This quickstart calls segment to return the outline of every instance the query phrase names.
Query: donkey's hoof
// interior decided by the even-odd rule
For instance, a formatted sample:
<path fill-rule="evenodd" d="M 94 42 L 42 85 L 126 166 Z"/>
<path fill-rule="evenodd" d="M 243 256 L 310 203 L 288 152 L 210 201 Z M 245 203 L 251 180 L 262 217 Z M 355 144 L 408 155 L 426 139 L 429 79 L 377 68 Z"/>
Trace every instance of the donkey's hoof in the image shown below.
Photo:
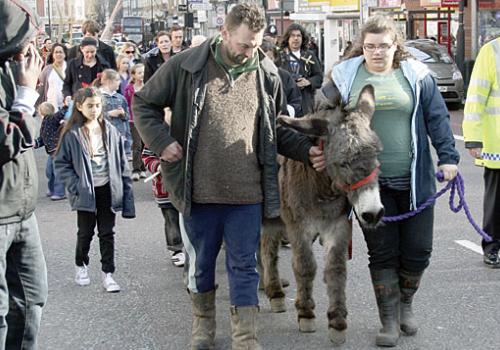
<path fill-rule="evenodd" d="M 313 318 L 299 318 L 299 328 L 300 332 L 307 333 L 312 333 L 316 331 L 315 319 Z"/>
<path fill-rule="evenodd" d="M 336 346 L 343 344 L 346 340 L 346 331 L 344 330 L 338 330 L 334 328 L 329 328 L 329 337 L 331 342 Z"/>
<path fill-rule="evenodd" d="M 270 301 L 271 311 L 274 313 L 281 313 L 286 311 L 286 309 L 285 298 L 271 298 Z"/>

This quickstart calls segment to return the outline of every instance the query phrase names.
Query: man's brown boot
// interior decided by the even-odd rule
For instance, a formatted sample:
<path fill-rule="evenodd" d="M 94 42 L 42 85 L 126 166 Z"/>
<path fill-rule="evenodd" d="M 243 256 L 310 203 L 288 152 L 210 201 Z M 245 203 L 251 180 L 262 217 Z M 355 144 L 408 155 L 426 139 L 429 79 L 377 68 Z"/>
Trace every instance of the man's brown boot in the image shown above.
<path fill-rule="evenodd" d="M 215 290 L 204 293 L 197 293 L 189 292 L 192 304 L 193 320 L 191 342 L 191 350 L 210 350 L 215 349 L 216 316 L 215 297 Z"/>
<path fill-rule="evenodd" d="M 232 350 L 263 350 L 257 341 L 256 320 L 259 309 L 257 306 L 245 306 L 241 307 L 232 306 L 231 311 L 232 344 Z"/>

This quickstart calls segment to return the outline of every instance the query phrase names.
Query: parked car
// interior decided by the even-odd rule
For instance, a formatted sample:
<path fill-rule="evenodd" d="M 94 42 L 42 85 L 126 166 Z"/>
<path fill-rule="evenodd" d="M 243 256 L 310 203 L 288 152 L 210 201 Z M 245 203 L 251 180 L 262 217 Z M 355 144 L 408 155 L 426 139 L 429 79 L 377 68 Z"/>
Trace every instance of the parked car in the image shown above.
<path fill-rule="evenodd" d="M 417 59 L 427 65 L 436 81 L 439 89 L 444 99 L 448 104 L 451 110 L 460 108 L 464 99 L 464 83 L 462 75 L 452 58 L 447 52 L 447 48 L 430 39 L 418 39 L 405 42 L 406 49 Z"/>

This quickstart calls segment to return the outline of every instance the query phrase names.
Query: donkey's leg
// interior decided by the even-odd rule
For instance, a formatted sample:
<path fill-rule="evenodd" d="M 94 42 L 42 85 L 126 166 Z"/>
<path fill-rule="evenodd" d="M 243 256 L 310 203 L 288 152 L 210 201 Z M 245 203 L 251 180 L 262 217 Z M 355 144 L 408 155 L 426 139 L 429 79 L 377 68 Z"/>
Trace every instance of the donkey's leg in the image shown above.
<path fill-rule="evenodd" d="M 315 304 L 312 296 L 313 284 L 317 267 L 312 248 L 314 234 L 310 234 L 302 227 L 296 227 L 288 224 L 287 231 L 292 250 L 292 265 L 296 281 L 297 289 L 297 294 L 295 304 L 298 314 L 299 330 L 302 332 L 315 332 L 316 328 L 315 323 L 315 316 L 314 312 Z"/>
<path fill-rule="evenodd" d="M 346 263 L 348 251 L 348 246 L 351 235 L 352 225 L 347 219 L 342 217 L 332 225 L 331 229 L 325 231 L 322 236 L 326 252 L 324 275 L 324 282 L 326 283 L 329 300 L 329 307 L 327 312 L 329 333 L 330 340 L 337 345 L 344 343 L 345 341 L 347 325 L 346 319 L 347 315 L 346 298 L 345 292 L 346 286 Z"/>
<path fill-rule="evenodd" d="M 282 234 L 285 228 L 284 225 L 280 219 L 270 219 L 265 222 L 261 238 L 260 250 L 261 272 L 261 282 L 264 286 L 264 290 L 270 301 L 271 309 L 272 312 L 286 312 L 285 298 L 285 294 L 282 288 L 281 282 L 278 269 L 278 255 Z"/>

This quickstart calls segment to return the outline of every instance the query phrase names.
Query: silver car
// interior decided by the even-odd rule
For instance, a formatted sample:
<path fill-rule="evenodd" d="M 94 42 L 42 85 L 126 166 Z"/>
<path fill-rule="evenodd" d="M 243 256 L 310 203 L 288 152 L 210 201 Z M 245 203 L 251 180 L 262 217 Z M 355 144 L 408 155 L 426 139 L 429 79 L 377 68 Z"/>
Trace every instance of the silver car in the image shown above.
<path fill-rule="evenodd" d="M 420 61 L 427 65 L 436 81 L 439 89 L 444 99 L 448 104 L 451 110 L 460 108 L 464 98 L 464 83 L 462 75 L 455 63 L 448 53 L 446 47 L 439 45 L 434 41 L 429 39 L 418 39 L 416 40 L 410 40 L 405 42 L 406 48 L 410 54 Z"/>

